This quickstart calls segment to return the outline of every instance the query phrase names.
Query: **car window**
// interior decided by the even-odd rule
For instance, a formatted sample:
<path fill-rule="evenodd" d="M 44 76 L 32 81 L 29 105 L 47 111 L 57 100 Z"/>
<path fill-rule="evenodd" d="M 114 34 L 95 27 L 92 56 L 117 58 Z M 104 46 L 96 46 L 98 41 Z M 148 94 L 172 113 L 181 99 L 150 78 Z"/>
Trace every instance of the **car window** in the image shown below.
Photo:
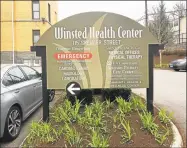
<path fill-rule="evenodd" d="M 40 77 L 39 73 L 33 69 L 29 67 L 25 66 L 21 67 L 28 77 L 29 80 L 35 79 Z"/>
<path fill-rule="evenodd" d="M 17 67 L 13 67 L 15 68 L 11 68 L 8 72 L 6 77 L 10 79 L 8 80 L 12 80 L 13 84 L 16 84 L 22 82 L 26 80 L 24 75 L 21 70 Z"/>
<path fill-rule="evenodd" d="M 4 86 L 9 86 L 14 84 L 12 79 L 8 73 L 6 73 L 3 78 L 2 82 Z"/>

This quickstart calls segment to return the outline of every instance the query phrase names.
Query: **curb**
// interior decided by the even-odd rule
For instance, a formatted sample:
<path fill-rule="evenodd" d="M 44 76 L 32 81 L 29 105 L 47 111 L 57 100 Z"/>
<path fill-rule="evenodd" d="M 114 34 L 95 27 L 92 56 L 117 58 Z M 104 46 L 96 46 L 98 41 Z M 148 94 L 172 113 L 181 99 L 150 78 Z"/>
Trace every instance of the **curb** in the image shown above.
<path fill-rule="evenodd" d="M 178 129 L 174 123 L 170 120 L 170 123 L 172 127 L 173 134 L 174 138 L 173 136 L 173 141 L 171 145 L 169 146 L 172 148 L 179 148 L 183 147 L 183 142 L 182 137 Z M 139 96 L 144 98 L 145 99 L 143 95 L 140 93 L 141 94 L 135 93 L 136 95 L 140 95 Z M 157 107 L 154 103 L 153 105 L 154 107 L 160 111 L 159 107 Z"/>

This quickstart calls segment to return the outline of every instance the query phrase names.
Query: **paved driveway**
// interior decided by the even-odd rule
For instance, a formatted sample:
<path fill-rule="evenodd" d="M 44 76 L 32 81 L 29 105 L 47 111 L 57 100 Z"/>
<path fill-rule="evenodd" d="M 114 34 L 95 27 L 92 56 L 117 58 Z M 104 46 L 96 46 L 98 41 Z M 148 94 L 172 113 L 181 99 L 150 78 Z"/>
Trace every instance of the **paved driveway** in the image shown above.
<path fill-rule="evenodd" d="M 43 108 L 42 106 L 38 108 L 28 119 L 24 121 L 22 127 L 21 131 L 19 135 L 14 141 L 8 142 L 3 142 L 1 138 L 0 141 L 0 147 L 4 148 L 8 148 L 19 147 L 22 142 L 28 134 L 29 132 L 30 127 L 32 122 L 35 121 L 37 122 L 38 121 L 42 118 L 43 112 Z M 61 98 L 63 92 L 61 91 L 56 91 L 56 94 L 54 99 L 51 103 L 50 101 L 50 107 L 53 107 L 56 101 L 60 98 Z"/>
<path fill-rule="evenodd" d="M 155 68 L 154 73 L 154 103 L 159 106 L 161 107 L 165 107 L 169 112 L 173 111 L 176 125 L 180 128 L 180 132 L 184 133 L 183 137 L 184 136 L 186 137 L 186 91 L 186 71 L 177 72 L 169 70 L 156 70 Z M 133 92 L 140 94 L 141 92 L 142 96 L 146 97 L 146 89 L 133 89 Z"/>

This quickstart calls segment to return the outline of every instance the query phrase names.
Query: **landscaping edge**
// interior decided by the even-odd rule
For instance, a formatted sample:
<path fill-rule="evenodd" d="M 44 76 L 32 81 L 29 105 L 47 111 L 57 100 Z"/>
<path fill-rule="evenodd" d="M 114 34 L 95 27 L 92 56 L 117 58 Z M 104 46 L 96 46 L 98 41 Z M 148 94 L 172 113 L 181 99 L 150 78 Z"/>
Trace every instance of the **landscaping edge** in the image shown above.
<path fill-rule="evenodd" d="M 172 148 L 178 148 L 183 147 L 183 142 L 182 137 L 178 129 L 174 123 L 170 120 L 170 123 L 172 127 L 173 135 L 173 141 L 171 145 L 169 146 Z M 135 94 L 140 96 L 141 97 L 145 99 L 143 95 L 141 94 L 135 93 Z M 153 105 L 154 107 L 160 111 L 159 107 L 157 107 L 154 103 Z"/>
<path fill-rule="evenodd" d="M 170 123 L 172 127 L 173 137 L 174 135 L 173 140 L 173 141 L 171 145 L 169 146 L 172 148 L 176 148 L 183 147 L 183 142 L 182 137 L 178 129 L 174 123 L 170 120 Z M 19 147 L 20 148 L 22 148 L 23 144 L 26 140 L 28 138 L 29 134 L 28 134 L 22 142 Z M 138 95 L 143 98 L 146 99 L 142 96 L 144 95 L 139 94 L 135 94 Z M 155 108 L 159 110 L 160 110 L 155 104 L 154 106 Z M 38 121 L 39 123 L 42 119 L 42 118 Z"/>
<path fill-rule="evenodd" d="M 20 145 L 19 144 L 19 148 L 23 148 L 22 147 L 27 138 L 29 137 L 30 133 L 24 138 L 24 139 Z M 43 118 L 41 118 L 38 122 L 42 121 Z"/>
<path fill-rule="evenodd" d="M 29 137 L 30 133 L 23 139 L 23 140 L 19 146 L 18 148 L 22 148 L 23 145 L 27 138 Z M 57 100 L 61 98 L 60 97 L 62 96 L 60 96 L 56 99 L 56 100 L 52 106 L 54 106 Z M 38 119 L 38 122 L 41 122 L 43 118 L 42 116 L 39 121 Z M 60 93 L 60 95 L 62 95 L 64 93 Z M 56 92 L 55 93 L 56 95 Z M 55 98 L 54 97 L 54 99 L 55 99 Z"/>

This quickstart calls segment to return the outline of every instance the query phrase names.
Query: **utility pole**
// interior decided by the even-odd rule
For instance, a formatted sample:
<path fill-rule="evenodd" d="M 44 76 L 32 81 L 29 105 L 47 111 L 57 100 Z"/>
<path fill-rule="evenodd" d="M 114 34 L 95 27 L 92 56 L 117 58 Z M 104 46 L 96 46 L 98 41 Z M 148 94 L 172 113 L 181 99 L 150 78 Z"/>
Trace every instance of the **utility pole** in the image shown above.
<path fill-rule="evenodd" d="M 148 27 L 148 13 L 147 10 L 148 12 L 147 4 L 147 0 L 145 0 L 145 26 Z"/>

